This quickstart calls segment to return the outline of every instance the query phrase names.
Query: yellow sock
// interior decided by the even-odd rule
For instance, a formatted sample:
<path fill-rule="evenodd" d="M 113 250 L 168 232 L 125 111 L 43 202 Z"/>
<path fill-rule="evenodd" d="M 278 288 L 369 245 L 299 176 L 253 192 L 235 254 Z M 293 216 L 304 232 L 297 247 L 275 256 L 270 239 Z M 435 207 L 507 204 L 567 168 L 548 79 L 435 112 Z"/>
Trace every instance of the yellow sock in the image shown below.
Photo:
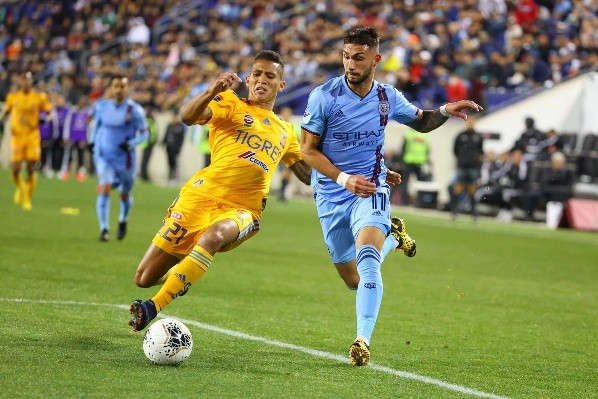
<path fill-rule="evenodd" d="M 202 277 L 208 269 L 213 259 L 211 255 L 200 246 L 195 246 L 192 252 L 179 263 L 170 270 L 167 275 L 170 273 L 164 284 L 156 295 L 151 299 L 155 305 L 158 312 L 165 308 L 173 299 L 182 294 L 196 281 Z"/>
<path fill-rule="evenodd" d="M 154 286 L 159 286 L 163 285 L 172 274 L 173 273 L 173 269 L 177 266 L 176 265 L 174 266 L 166 272 L 167 273 L 154 284 Z"/>
<path fill-rule="evenodd" d="M 36 186 L 37 180 L 37 176 L 36 172 L 32 172 L 32 173 L 29 177 L 29 178 L 25 183 L 25 194 L 26 198 L 30 201 L 32 197 L 32 194 Z"/>
<path fill-rule="evenodd" d="M 14 195 L 14 203 L 18 205 L 22 203 L 24 195 L 25 195 L 25 185 L 21 177 L 20 173 L 15 176 L 13 174 L 13 181 L 15 184 L 17 188 Z"/>

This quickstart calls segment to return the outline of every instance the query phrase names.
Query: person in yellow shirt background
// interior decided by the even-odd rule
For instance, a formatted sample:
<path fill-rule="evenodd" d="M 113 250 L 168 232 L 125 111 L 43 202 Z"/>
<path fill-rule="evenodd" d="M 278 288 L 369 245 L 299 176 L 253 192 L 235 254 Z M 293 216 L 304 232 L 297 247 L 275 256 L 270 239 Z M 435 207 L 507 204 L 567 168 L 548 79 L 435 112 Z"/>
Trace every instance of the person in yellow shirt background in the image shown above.
<path fill-rule="evenodd" d="M 52 108 L 47 95 L 33 89 L 33 78 L 31 72 L 26 72 L 19 78 L 20 90 L 7 94 L 5 112 L 0 123 L 4 124 L 7 117 L 11 115 L 10 127 L 11 145 L 10 160 L 13 180 L 16 186 L 14 201 L 16 205 L 21 205 L 24 210 L 31 210 L 31 199 L 36 183 L 36 165 L 41 156 L 41 140 L 39 126 L 41 111 L 49 113 Z M 21 174 L 22 164 L 26 163 L 27 177 L 24 181 Z"/>

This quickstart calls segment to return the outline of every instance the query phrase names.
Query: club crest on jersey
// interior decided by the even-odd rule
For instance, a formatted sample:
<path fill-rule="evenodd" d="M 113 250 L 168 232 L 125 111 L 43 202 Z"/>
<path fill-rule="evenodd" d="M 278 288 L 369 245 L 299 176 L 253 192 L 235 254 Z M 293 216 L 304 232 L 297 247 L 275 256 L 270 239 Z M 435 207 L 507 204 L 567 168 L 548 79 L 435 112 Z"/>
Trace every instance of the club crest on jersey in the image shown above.
<path fill-rule="evenodd" d="M 310 121 L 311 117 L 311 113 L 306 109 L 303 115 L 302 122 L 303 124 L 307 124 Z"/>
<path fill-rule="evenodd" d="M 287 138 L 288 138 L 285 131 L 281 131 L 281 136 L 279 144 L 281 148 L 284 148 L 286 146 Z"/>
<path fill-rule="evenodd" d="M 264 171 L 269 172 L 269 167 L 262 161 L 255 157 L 256 153 L 256 152 L 251 151 L 247 151 L 238 155 L 237 158 L 241 159 L 245 159 L 263 169 Z"/>
<path fill-rule="evenodd" d="M 245 114 L 244 118 L 243 118 L 245 125 L 244 123 L 244 127 L 251 127 L 254 122 L 253 118 L 249 114 Z"/>
<path fill-rule="evenodd" d="M 382 115 L 388 115 L 390 110 L 390 107 L 388 101 L 384 100 L 379 102 L 379 113 Z"/>

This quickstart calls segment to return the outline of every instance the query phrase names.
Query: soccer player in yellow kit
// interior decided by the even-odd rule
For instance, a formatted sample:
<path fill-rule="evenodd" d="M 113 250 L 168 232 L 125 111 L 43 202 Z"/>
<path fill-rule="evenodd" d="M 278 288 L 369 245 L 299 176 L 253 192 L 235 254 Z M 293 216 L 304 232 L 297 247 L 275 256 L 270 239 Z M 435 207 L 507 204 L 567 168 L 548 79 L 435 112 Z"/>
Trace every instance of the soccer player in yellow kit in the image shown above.
<path fill-rule="evenodd" d="M 246 80 L 249 90 L 248 99 L 239 99 L 229 87 L 241 80 L 235 73 L 221 73 L 208 89 L 191 100 L 181 108 L 182 121 L 187 125 L 211 123 L 209 142 L 212 156 L 211 165 L 197 172 L 182 188 L 178 196 L 168 209 L 162 226 L 152 241 L 136 272 L 135 283 L 142 288 L 164 283 L 157 294 L 147 301 L 136 300 L 131 304 L 129 325 L 136 331 L 140 331 L 175 298 L 186 293 L 189 287 L 207 272 L 217 252 L 224 252 L 236 247 L 259 231 L 262 212 L 265 206 L 273 174 L 281 160 L 304 184 L 310 184 L 311 169 L 301 158 L 299 146 L 292 124 L 283 121 L 272 111 L 277 95 L 286 86 L 283 77 L 284 66 L 279 53 L 267 50 L 257 53 Z"/>
<path fill-rule="evenodd" d="M 11 113 L 11 151 L 10 158 L 13 180 L 17 187 L 14 196 L 14 202 L 25 210 L 31 210 L 31 199 L 36 183 L 36 164 L 41 158 L 41 138 L 39 128 L 40 111 L 45 111 L 49 113 L 52 109 L 47 94 L 33 90 L 33 81 L 31 72 L 26 72 L 20 78 L 20 91 L 9 93 L 6 99 L 6 111 L 0 123 L 4 123 L 4 119 Z M 24 161 L 27 166 L 27 178 L 24 182 L 21 175 L 21 169 Z"/>

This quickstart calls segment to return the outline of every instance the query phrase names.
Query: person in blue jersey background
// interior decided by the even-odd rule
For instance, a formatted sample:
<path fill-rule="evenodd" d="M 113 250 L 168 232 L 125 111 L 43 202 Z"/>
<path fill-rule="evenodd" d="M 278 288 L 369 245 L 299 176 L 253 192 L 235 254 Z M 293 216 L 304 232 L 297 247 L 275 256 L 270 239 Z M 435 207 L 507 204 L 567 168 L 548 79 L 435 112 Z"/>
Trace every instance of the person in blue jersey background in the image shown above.
<path fill-rule="evenodd" d="M 120 202 L 119 225 L 117 239 L 122 240 L 126 234 L 128 219 L 133 202 L 131 191 L 135 182 L 136 170 L 136 154 L 135 147 L 148 139 L 149 132 L 143 108 L 137 103 L 127 97 L 128 87 L 128 78 L 119 75 L 112 77 L 109 88 L 110 96 L 99 100 L 95 103 L 91 116 L 95 121 L 90 142 L 93 147 L 93 157 L 98 179 L 98 191 L 96 203 L 96 208 L 100 229 L 99 241 L 108 241 L 109 235 L 110 194 L 112 188 L 117 187 L 120 195 Z"/>
<path fill-rule="evenodd" d="M 367 365 L 370 358 L 370 341 L 382 299 L 383 288 L 380 264 L 391 250 L 401 251 L 408 256 L 415 256 L 415 242 L 406 234 L 404 220 L 390 216 L 389 186 L 386 182 L 388 172 L 384 164 L 384 130 L 390 118 L 425 134 L 445 123 L 451 115 L 467 119 L 466 110 L 481 111 L 481 107 L 473 101 L 465 100 L 443 105 L 437 110 L 420 110 L 391 85 L 378 83 L 374 78 L 375 70 L 381 59 L 378 32 L 372 27 L 357 27 L 346 32 L 342 52 L 344 75 L 332 79 L 311 91 L 302 122 L 301 151 L 303 158 L 312 168 L 312 183 L 319 218 L 330 256 L 340 276 L 349 288 L 356 290 L 357 335 L 349 351 L 351 363 L 358 366 Z"/>

